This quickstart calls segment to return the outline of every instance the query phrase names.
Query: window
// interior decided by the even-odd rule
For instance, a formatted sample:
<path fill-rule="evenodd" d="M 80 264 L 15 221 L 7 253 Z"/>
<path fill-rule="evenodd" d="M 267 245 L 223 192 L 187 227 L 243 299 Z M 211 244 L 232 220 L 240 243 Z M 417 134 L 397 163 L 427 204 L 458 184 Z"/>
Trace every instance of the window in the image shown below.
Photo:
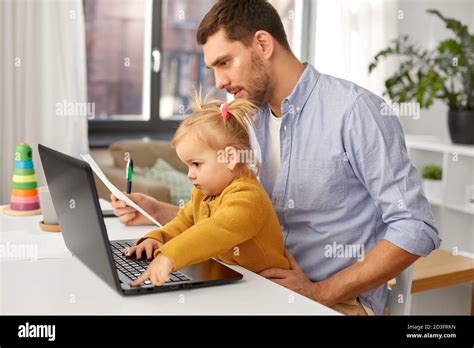
<path fill-rule="evenodd" d="M 202 18 L 216 0 L 84 0 L 86 28 L 86 38 L 88 101 L 95 103 L 95 116 L 89 123 L 89 127 L 92 132 L 152 132 L 169 131 L 177 127 L 189 102 L 189 95 L 193 88 L 201 86 L 205 91 L 215 88 L 214 77 L 211 70 L 206 69 L 202 49 L 196 42 L 196 31 Z M 300 0 L 272 0 L 271 2 L 280 14 L 293 49 L 298 56 L 300 30 L 297 26 Z M 215 91 L 220 97 L 225 98 L 225 91 Z"/>
<path fill-rule="evenodd" d="M 301 38 L 303 11 L 303 1 L 314 1 L 312 0 L 270 0 L 269 2 L 273 5 L 279 14 L 285 29 L 287 35 L 288 41 L 293 52 L 299 59 L 301 55 Z"/>
<path fill-rule="evenodd" d="M 215 87 L 215 80 L 212 72 L 206 68 L 202 51 L 196 40 L 196 31 L 201 20 L 216 0 L 163 0 L 162 31 L 162 58 L 161 91 L 159 115 L 163 119 L 182 119 L 189 102 L 189 95 L 193 89 L 202 86 L 203 90 L 207 91 Z M 216 91 L 219 97 L 225 98 L 225 91 Z"/>
<path fill-rule="evenodd" d="M 95 120 L 148 120 L 150 116 L 148 108 L 149 102 L 146 92 L 149 87 L 144 84 L 145 79 L 144 68 L 146 55 L 145 34 L 145 24 L 146 0 L 86 0 L 84 4 L 86 23 L 87 81 L 88 101 L 95 103 Z"/>

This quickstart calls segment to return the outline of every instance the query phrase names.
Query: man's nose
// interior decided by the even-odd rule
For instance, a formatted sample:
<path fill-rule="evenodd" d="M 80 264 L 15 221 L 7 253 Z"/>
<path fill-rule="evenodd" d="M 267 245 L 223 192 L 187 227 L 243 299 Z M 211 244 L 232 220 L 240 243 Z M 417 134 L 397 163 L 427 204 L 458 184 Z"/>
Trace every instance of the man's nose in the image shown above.
<path fill-rule="evenodd" d="M 216 88 L 218 89 L 222 89 L 229 85 L 230 82 L 228 78 L 225 74 L 219 73 L 215 73 L 215 80 Z"/>

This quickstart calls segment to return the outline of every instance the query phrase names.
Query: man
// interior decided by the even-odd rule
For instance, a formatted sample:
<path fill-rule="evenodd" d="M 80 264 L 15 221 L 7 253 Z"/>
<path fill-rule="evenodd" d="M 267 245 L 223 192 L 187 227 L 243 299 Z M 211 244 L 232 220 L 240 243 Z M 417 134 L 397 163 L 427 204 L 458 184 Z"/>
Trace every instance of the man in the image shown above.
<path fill-rule="evenodd" d="M 387 282 L 417 260 L 419 256 L 426 256 L 441 244 L 428 203 L 422 192 L 419 175 L 408 159 L 403 132 L 397 116 L 383 115 L 384 103 L 382 99 L 353 83 L 322 74 L 309 64 L 301 64 L 291 51 L 281 20 L 273 7 L 265 0 L 219 0 L 203 18 L 197 33 L 197 41 L 202 45 L 207 66 L 214 71 L 217 88 L 225 89 L 237 98 L 249 98 L 262 107 L 255 117 L 256 133 L 263 151 L 261 181 L 269 195 L 279 218 L 292 270 L 270 269 L 260 273 L 275 282 L 346 314 L 383 314 L 387 296 Z M 178 208 L 136 193 L 132 198 L 164 223 L 176 216 Z M 119 201 L 112 201 L 120 221 L 131 225 L 148 223 L 145 218 Z"/>

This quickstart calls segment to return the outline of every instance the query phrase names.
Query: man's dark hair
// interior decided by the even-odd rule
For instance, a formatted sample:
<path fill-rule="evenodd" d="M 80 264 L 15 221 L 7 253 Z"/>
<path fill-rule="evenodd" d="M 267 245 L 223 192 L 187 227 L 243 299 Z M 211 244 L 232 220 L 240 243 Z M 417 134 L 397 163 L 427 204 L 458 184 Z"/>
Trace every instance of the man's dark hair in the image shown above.
<path fill-rule="evenodd" d="M 200 45 L 204 45 L 210 37 L 222 28 L 225 32 L 226 37 L 230 40 L 235 41 L 241 41 L 244 45 L 249 46 L 256 32 L 260 30 L 267 31 L 281 46 L 290 52 L 290 48 L 287 38 L 280 16 L 272 5 L 267 0 L 219 0 L 209 11 L 202 20 L 197 31 L 197 41 Z"/>

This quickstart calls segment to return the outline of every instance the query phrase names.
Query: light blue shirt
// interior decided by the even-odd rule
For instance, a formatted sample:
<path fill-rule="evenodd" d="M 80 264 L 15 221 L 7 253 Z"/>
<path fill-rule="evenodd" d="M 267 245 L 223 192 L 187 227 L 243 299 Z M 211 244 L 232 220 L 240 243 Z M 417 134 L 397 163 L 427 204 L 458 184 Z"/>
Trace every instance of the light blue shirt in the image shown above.
<path fill-rule="evenodd" d="M 353 83 L 320 73 L 308 63 L 303 73 L 291 94 L 281 103 L 282 121 L 280 132 L 281 165 L 273 187 L 266 178 L 266 151 L 262 151 L 262 164 L 260 180 L 270 196 L 281 225 L 286 248 L 292 253 L 310 280 L 315 281 L 323 280 L 355 263 L 380 241 L 384 239 L 413 254 L 425 256 L 441 244 L 428 202 L 423 193 L 419 174 L 408 158 L 403 131 L 397 116 L 384 116 L 382 111 L 383 99 Z M 388 291 L 385 284 L 360 295 L 361 301 L 372 308 L 376 314 L 384 314 Z M 256 134 L 262 149 L 267 147 L 269 106 L 265 104 L 255 117 Z"/>

